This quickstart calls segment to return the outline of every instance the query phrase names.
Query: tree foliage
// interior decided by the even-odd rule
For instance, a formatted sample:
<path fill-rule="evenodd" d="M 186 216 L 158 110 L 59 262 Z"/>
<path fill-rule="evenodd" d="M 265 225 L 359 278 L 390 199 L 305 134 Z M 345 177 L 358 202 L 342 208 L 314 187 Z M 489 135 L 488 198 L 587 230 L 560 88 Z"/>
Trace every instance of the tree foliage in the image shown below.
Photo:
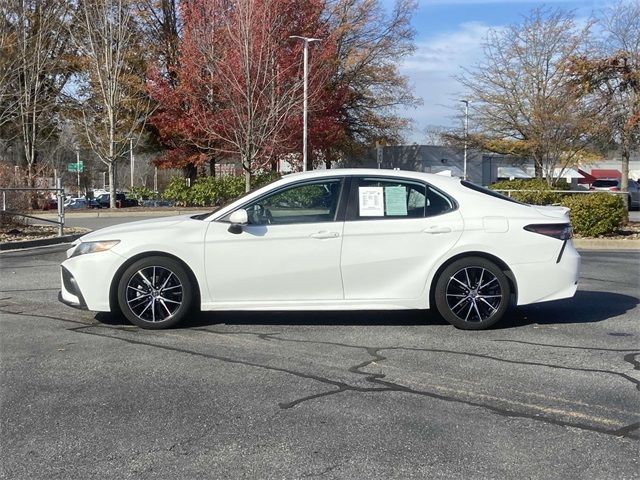
<path fill-rule="evenodd" d="M 39 155 L 39 148 L 57 133 L 63 97 L 63 90 L 75 68 L 73 55 L 70 47 L 69 36 L 73 26 L 71 22 L 74 4 L 63 0 L 6 0 L 1 3 L 0 56 L 0 126 L 5 125 L 4 134 L 16 137 L 22 147 L 27 166 L 27 176 L 29 183 L 33 182 Z M 5 127 L 11 122 L 9 130 Z"/>
<path fill-rule="evenodd" d="M 182 4 L 180 12 L 182 32 L 176 66 L 167 70 L 157 69 L 150 82 L 150 92 L 160 107 L 152 121 L 168 151 L 164 164 L 182 167 L 192 164 L 202 165 L 225 156 L 239 156 L 248 175 L 275 162 L 281 154 L 302 151 L 302 43 L 289 39 L 293 35 L 321 38 L 321 43 L 310 45 L 309 110 L 309 150 L 328 161 L 381 139 L 398 140 L 400 129 L 407 124 L 397 113 L 396 107 L 416 104 L 406 81 L 398 72 L 397 60 L 411 52 L 413 35 L 409 22 L 414 5 L 410 0 L 400 0 L 388 18 L 377 0 L 343 0 L 298 2 L 290 0 L 196 0 Z M 288 156 L 294 164 L 297 156 Z"/>
<path fill-rule="evenodd" d="M 607 9 L 601 21 L 604 37 L 599 49 L 591 55 L 583 55 L 572 59 L 571 67 L 576 85 L 586 97 L 602 105 L 600 115 L 594 118 L 608 134 L 609 143 L 617 146 L 620 150 L 622 158 L 622 168 L 621 189 L 628 190 L 629 162 L 632 151 L 640 148 L 640 1 L 620 2 Z"/>
<path fill-rule="evenodd" d="M 557 10 L 535 9 L 521 24 L 513 25 L 504 30 L 491 32 L 484 46 L 484 59 L 472 69 L 466 71 L 458 80 L 468 89 L 472 104 L 472 119 L 476 134 L 471 138 L 482 148 L 500 153 L 515 153 L 532 158 L 535 162 L 536 176 L 552 180 L 556 167 L 565 168 L 589 157 L 594 138 L 601 133 L 593 119 L 599 110 L 600 104 L 587 102 L 572 81 L 570 60 L 584 53 L 591 24 L 581 28 L 576 27 L 572 14 Z"/>
<path fill-rule="evenodd" d="M 413 94 L 406 78 L 399 73 L 398 65 L 400 60 L 414 52 L 414 32 L 410 23 L 416 4 L 413 0 L 397 0 L 390 15 L 386 16 L 382 3 L 376 0 L 328 0 L 326 12 L 328 27 L 335 37 L 337 70 L 332 80 L 332 88 L 346 89 L 346 96 L 340 109 L 344 122 L 344 135 L 339 143 L 331 146 L 342 152 L 356 152 L 364 146 L 369 147 L 380 141 L 391 144 L 401 141 L 401 131 L 409 124 L 409 120 L 400 114 L 404 109 L 417 106 L 420 102 Z"/>
<path fill-rule="evenodd" d="M 79 122 L 83 138 L 94 153 L 108 167 L 111 204 L 115 207 L 115 185 L 114 164 L 129 151 L 131 139 L 139 138 L 149 113 L 150 104 L 145 85 L 145 59 L 134 19 L 132 0 L 93 0 L 81 3 L 76 19 L 78 29 L 75 40 L 83 70 L 78 79 L 77 99 L 80 111 Z"/>
<path fill-rule="evenodd" d="M 180 47 L 179 66 L 167 76 L 156 72 L 150 83 L 150 92 L 161 107 L 151 120 L 166 143 L 178 151 L 183 166 L 187 163 L 201 164 L 221 156 L 239 156 L 247 176 L 247 189 L 250 175 L 270 162 L 280 153 L 291 151 L 297 139 L 293 127 L 299 121 L 302 96 L 301 45 L 289 39 L 291 35 L 303 33 L 311 36 L 328 37 L 320 23 L 321 5 L 319 1 L 305 2 L 304 7 L 294 0 L 240 0 L 231 2 L 224 0 L 199 0 L 181 4 L 184 32 Z M 311 55 L 310 98 L 318 108 L 331 104 L 321 98 L 321 87 L 331 72 L 326 68 L 332 64 L 321 61 L 332 52 L 329 40 L 322 51 Z M 330 132 L 333 127 L 330 115 L 324 115 L 323 131 Z M 174 151 L 167 159 L 174 160 Z"/>

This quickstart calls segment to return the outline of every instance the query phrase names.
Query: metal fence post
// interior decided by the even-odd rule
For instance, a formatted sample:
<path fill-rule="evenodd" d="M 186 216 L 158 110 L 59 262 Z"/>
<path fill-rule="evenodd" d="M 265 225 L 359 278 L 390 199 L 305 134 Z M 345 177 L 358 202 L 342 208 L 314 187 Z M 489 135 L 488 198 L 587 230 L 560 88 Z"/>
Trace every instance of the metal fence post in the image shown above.
<path fill-rule="evenodd" d="M 57 198 L 58 220 L 58 236 L 61 237 L 64 235 L 64 225 L 65 221 L 64 214 L 64 198 L 61 178 L 56 178 L 56 187 L 57 191 L 56 194 Z"/>

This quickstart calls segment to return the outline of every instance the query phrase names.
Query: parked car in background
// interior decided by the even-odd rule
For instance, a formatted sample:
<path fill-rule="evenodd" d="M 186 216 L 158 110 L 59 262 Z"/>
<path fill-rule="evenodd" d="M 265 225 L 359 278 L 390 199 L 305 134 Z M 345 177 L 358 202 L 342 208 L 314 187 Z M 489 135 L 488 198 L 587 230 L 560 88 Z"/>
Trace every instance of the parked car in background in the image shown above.
<path fill-rule="evenodd" d="M 64 209 L 83 209 L 89 207 L 89 201 L 85 198 L 81 197 L 79 198 L 73 197 L 67 199 L 64 203 Z"/>
<path fill-rule="evenodd" d="M 74 243 L 61 266 L 61 302 L 95 311 L 121 312 L 133 323 L 144 328 L 165 328 L 187 318 L 192 308 L 207 310 L 298 310 L 435 309 L 450 323 L 461 329 L 484 329 L 501 320 L 510 305 L 523 305 L 572 297 L 577 289 L 580 258 L 571 241 L 572 233 L 567 207 L 526 205 L 458 178 L 415 172 L 366 169 L 341 169 L 292 174 L 255 191 L 214 212 L 127 223 L 92 232 Z"/>
<path fill-rule="evenodd" d="M 630 210 L 635 210 L 640 209 L 640 185 L 636 180 L 629 179 L 628 184 L 628 205 Z M 620 179 L 596 179 L 591 185 L 590 190 L 601 191 L 621 191 L 621 183 Z"/>
<path fill-rule="evenodd" d="M 99 195 L 93 200 L 89 204 L 90 208 L 110 208 L 110 194 L 107 193 Z M 116 206 L 120 208 L 121 207 L 131 207 L 138 206 L 138 201 L 134 199 L 128 199 L 124 193 L 116 193 Z"/>

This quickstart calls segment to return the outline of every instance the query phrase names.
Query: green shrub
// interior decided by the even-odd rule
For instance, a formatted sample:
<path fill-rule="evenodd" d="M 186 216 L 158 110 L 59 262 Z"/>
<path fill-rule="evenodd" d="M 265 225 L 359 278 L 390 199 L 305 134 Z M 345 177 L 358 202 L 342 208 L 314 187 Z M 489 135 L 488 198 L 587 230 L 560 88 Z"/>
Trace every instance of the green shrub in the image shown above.
<path fill-rule="evenodd" d="M 545 179 L 533 179 L 516 179 L 497 182 L 488 187 L 493 190 L 534 190 L 532 191 L 517 191 L 508 193 L 513 198 L 521 202 L 536 205 L 548 205 L 562 202 L 562 195 L 553 191 L 558 190 L 570 189 L 564 180 L 558 181 L 555 186 L 549 186 Z"/>
<path fill-rule="evenodd" d="M 132 187 L 127 195 L 129 198 L 133 198 L 139 201 L 144 200 L 148 200 L 154 197 L 154 191 L 144 186 L 140 186 L 138 187 Z"/>
<path fill-rule="evenodd" d="M 218 191 L 217 204 L 225 204 L 241 196 L 245 193 L 245 180 L 243 176 L 238 176 L 224 175 L 226 176 L 217 177 L 218 187 Z"/>
<path fill-rule="evenodd" d="M 257 189 L 262 187 L 280 178 L 282 176 L 277 172 L 258 172 L 252 176 L 251 187 L 253 189 Z"/>
<path fill-rule="evenodd" d="M 163 199 L 175 201 L 178 206 L 213 206 L 223 204 L 233 200 L 239 197 L 245 193 L 245 181 L 243 176 L 237 176 L 225 175 L 217 177 L 200 177 L 193 183 L 191 187 L 187 187 L 185 178 L 176 176 L 171 178 L 169 184 L 162 195 Z"/>
<path fill-rule="evenodd" d="M 162 198 L 166 200 L 173 200 L 179 206 L 188 206 L 190 201 L 189 196 L 189 187 L 187 187 L 185 178 L 180 176 L 175 176 L 170 179 L 168 186 L 162 194 Z"/>
<path fill-rule="evenodd" d="M 598 236 L 613 233 L 622 226 L 626 218 L 626 213 L 623 200 L 620 196 L 603 193 L 582 194 L 565 196 L 561 204 L 571 209 L 570 214 L 571 222 L 576 233 L 585 236 Z"/>
<path fill-rule="evenodd" d="M 199 177 L 188 191 L 188 204 L 196 206 L 210 206 L 215 205 L 218 194 L 218 183 L 216 177 Z"/>

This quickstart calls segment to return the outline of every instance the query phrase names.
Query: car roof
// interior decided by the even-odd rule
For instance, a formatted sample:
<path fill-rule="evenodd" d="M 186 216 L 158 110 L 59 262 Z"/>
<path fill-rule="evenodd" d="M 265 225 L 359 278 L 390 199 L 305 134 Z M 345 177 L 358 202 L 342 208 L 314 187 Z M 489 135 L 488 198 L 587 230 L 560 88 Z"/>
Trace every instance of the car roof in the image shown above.
<path fill-rule="evenodd" d="M 287 174 L 282 177 L 282 180 L 292 181 L 339 176 L 379 176 L 403 178 L 409 178 L 428 182 L 436 185 L 446 185 L 457 184 L 460 182 L 460 178 L 421 172 L 401 170 L 379 169 L 367 168 L 335 168 L 337 169 L 320 170 L 316 170 L 305 172 L 299 172 Z"/>

